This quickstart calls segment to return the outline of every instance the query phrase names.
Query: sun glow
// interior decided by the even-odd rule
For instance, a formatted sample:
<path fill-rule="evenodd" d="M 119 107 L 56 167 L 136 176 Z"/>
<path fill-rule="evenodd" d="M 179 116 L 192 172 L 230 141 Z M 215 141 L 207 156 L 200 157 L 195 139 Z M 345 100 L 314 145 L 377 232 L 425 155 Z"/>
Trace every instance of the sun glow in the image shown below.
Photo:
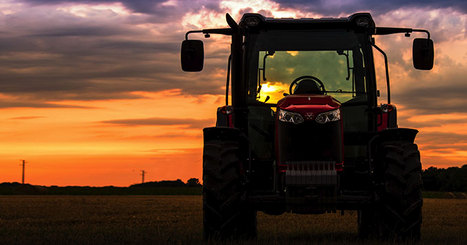
<path fill-rule="evenodd" d="M 291 55 L 291 56 L 295 56 L 299 54 L 299 51 L 287 51 L 285 52 Z"/>
<path fill-rule="evenodd" d="M 286 84 L 278 82 L 268 82 L 266 83 L 261 85 L 260 97 L 259 100 L 264 102 L 269 95 L 268 103 L 276 103 L 276 102 L 284 97 L 284 93 L 288 93 L 289 86 Z"/>

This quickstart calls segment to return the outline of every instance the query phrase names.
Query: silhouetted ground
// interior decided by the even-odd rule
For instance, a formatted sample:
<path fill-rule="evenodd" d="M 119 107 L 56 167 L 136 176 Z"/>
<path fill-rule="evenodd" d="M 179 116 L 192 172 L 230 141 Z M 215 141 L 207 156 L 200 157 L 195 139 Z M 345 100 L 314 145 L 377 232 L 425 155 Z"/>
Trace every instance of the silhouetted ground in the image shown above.
<path fill-rule="evenodd" d="M 129 187 L 116 187 L 112 186 L 100 187 L 78 186 L 67 186 L 63 187 L 55 186 L 42 186 L 26 184 L 21 184 L 16 182 L 12 183 L 0 183 L 0 195 L 201 195 L 202 191 L 201 184 L 191 183 L 186 184 L 180 180 L 175 181 L 148 182 L 143 184 L 136 184 Z"/>
<path fill-rule="evenodd" d="M 0 196 L 0 244 L 202 244 L 202 196 Z M 343 217 L 339 214 L 307 215 L 286 214 L 275 216 L 258 213 L 258 237 L 257 241 L 235 242 L 227 242 L 222 244 L 380 244 L 380 240 L 360 241 L 357 236 L 357 212 L 346 212 Z M 466 228 L 467 224 L 467 199 L 424 199 L 422 238 L 421 244 L 467 244 Z M 396 244 L 390 241 L 381 244 Z"/>
<path fill-rule="evenodd" d="M 171 181 L 149 182 L 142 184 L 136 184 L 129 187 L 112 187 L 114 186 L 102 187 L 76 186 L 68 186 L 64 187 L 52 186 L 49 187 L 26 184 L 21 184 L 16 182 L 12 183 L 0 183 L 0 195 L 202 195 L 202 187 L 200 184 L 194 185 L 189 185 L 177 180 L 178 181 Z M 423 194 L 424 198 L 460 199 L 467 199 L 467 194 L 464 192 L 456 192 L 424 191 Z"/>

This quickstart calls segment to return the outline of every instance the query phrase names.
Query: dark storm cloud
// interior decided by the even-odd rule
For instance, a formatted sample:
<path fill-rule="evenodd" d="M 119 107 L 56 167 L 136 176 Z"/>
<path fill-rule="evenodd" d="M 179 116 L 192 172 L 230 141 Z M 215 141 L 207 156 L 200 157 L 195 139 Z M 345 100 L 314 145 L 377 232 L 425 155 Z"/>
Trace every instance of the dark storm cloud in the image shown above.
<path fill-rule="evenodd" d="M 198 129 L 213 124 L 213 119 L 199 119 L 185 118 L 181 119 L 177 118 L 160 118 L 154 117 L 156 118 L 133 119 L 127 119 L 113 120 L 103 121 L 100 123 L 112 124 L 126 126 L 172 126 L 176 125 L 183 126 L 185 125 L 189 127 Z"/>
<path fill-rule="evenodd" d="M 203 79 L 225 68 L 228 45 L 225 50 L 211 49 L 206 56 L 206 68 L 201 76 L 181 72 L 179 57 L 180 44 L 186 32 L 179 23 L 181 16 L 188 11 L 203 8 L 217 8 L 218 3 L 214 1 L 195 1 L 185 2 L 178 8 L 161 5 L 164 1 L 42 1 L 22 1 L 30 4 L 9 15 L 0 15 L 0 22 L 8 23 L 2 27 L 0 39 L 0 93 L 29 99 L 32 107 L 46 107 L 51 106 L 37 102 L 68 100 L 134 99 L 142 97 L 129 93 L 135 91 L 159 91 L 169 89 L 181 89 L 181 93 L 194 94 L 220 94 L 223 83 L 215 79 Z M 144 10 L 152 11 L 150 15 L 117 15 L 111 12 L 94 12 L 88 17 L 75 16 L 54 6 L 63 3 L 113 3 L 121 2 L 132 11 L 140 12 Z M 164 16 L 173 16 L 171 23 L 165 24 L 160 21 L 163 16 L 158 11 L 165 12 Z M 19 103 L 3 103 L 3 107 L 18 107 Z M 151 34 L 152 30 L 161 34 Z"/>
<path fill-rule="evenodd" d="M 24 38 L 17 38 L 0 39 L 0 45 L 6 48 L 8 55 L 0 57 L 1 75 L 0 92 L 12 94 L 29 94 L 37 99 L 64 99 L 83 100 L 119 98 L 134 98 L 138 96 L 123 93 L 134 91 L 158 91 L 166 89 L 184 88 L 196 93 L 219 93 L 218 86 L 204 86 L 204 89 L 193 87 L 198 82 L 189 80 L 189 74 L 180 73 L 179 60 L 179 42 L 157 42 L 107 40 L 76 40 L 65 38 L 35 37 L 30 39 Z M 37 51 L 42 55 L 37 58 L 32 58 Z M 24 70 L 24 72 L 11 72 L 15 70 Z M 213 67 L 206 70 L 213 72 Z M 180 74 L 178 77 L 173 74 Z"/>
<path fill-rule="evenodd" d="M 142 97 L 131 93 L 135 91 L 159 91 L 169 89 L 180 89 L 182 94 L 224 94 L 223 90 L 229 45 L 213 44 L 213 40 L 205 39 L 205 70 L 200 73 L 182 73 L 180 67 L 179 55 L 180 44 L 186 31 L 180 24 L 181 17 L 188 12 L 196 13 L 202 8 L 219 12 L 219 1 L 178 1 L 178 6 L 163 5 L 164 1 L 127 0 L 123 1 L 99 0 L 23 0 L 28 4 L 13 14 L 0 16 L 0 23 L 7 23 L 2 27 L 0 39 L 0 92 L 9 95 L 17 96 L 21 95 L 30 100 L 32 105 L 43 106 L 46 101 L 76 100 L 135 99 Z M 415 86 L 398 94 L 394 93 L 395 101 L 421 109 L 439 112 L 448 110 L 463 111 L 457 104 L 467 102 L 460 98 L 460 90 L 465 89 L 461 83 L 455 90 L 447 83 L 438 87 L 430 86 Z M 357 6 L 373 8 L 377 11 L 388 11 L 408 6 L 430 7 L 441 5 L 429 0 L 425 6 L 420 1 L 398 2 L 388 2 L 376 4 L 369 1 L 353 4 L 324 1 L 292 1 L 282 3 L 281 7 L 295 6 L 302 11 L 329 8 L 329 14 L 335 15 Z M 139 15 L 123 16 L 113 13 L 103 17 L 98 11 L 87 17 L 75 16 L 54 6 L 65 3 L 81 3 L 85 4 L 106 3 L 121 3 L 131 11 L 145 14 Z M 403 49 L 397 49 L 390 53 L 394 58 L 389 61 L 393 64 L 409 67 L 402 58 Z M 447 1 L 446 7 L 465 6 L 462 1 Z M 431 89 L 443 91 L 442 100 L 421 95 L 437 96 Z M 443 30 L 432 24 L 430 30 Z M 449 37 L 451 32 L 442 32 L 443 37 Z M 419 26 L 424 26 L 425 17 Z M 442 38 L 434 33 L 437 40 Z M 10 103 L 13 107 L 19 103 Z M 142 28 L 146 24 L 151 26 Z"/>
<path fill-rule="evenodd" d="M 438 132 L 426 133 L 422 132 L 418 137 L 423 138 L 424 143 L 428 145 L 427 147 L 431 146 L 435 148 L 440 146 L 439 145 L 439 144 L 443 144 L 447 147 L 453 147 L 455 143 L 456 144 L 467 144 L 467 134 L 446 133 Z"/>
<path fill-rule="evenodd" d="M 456 71 L 451 74 L 447 75 L 445 73 L 434 76 L 430 78 L 420 80 L 412 83 L 411 87 L 400 90 L 393 94 L 394 102 L 402 104 L 408 109 L 414 109 L 423 114 L 463 113 L 467 113 L 467 107 L 465 106 L 467 103 L 467 85 L 465 82 L 465 77 L 467 77 L 467 73 L 464 69 Z"/>
<path fill-rule="evenodd" d="M 155 7 L 160 5 L 168 0 L 24 0 L 21 2 L 25 2 L 34 5 L 48 5 L 68 3 L 94 4 L 105 3 L 119 3 L 119 2 L 123 4 L 129 8 L 138 12 L 146 12 L 151 10 Z"/>
<path fill-rule="evenodd" d="M 118 28 L 107 26 L 100 26 L 102 27 L 94 26 L 89 26 L 85 27 L 77 26 L 73 27 L 67 26 L 68 27 L 63 27 L 49 28 L 47 27 L 40 31 L 37 31 L 37 34 L 33 34 L 30 36 L 45 37 L 56 37 L 77 36 L 84 37 L 88 36 L 93 37 L 97 37 L 110 36 L 120 34 L 131 34 L 134 32 L 129 29 L 123 30 L 123 28 Z"/>
<path fill-rule="evenodd" d="M 168 5 L 163 5 L 169 0 L 23 0 L 23 2 L 33 5 L 48 5 L 68 3 L 94 4 L 107 3 L 121 3 L 127 8 L 134 12 L 148 14 L 154 16 L 153 20 L 159 22 L 168 22 L 176 20 L 185 13 L 191 11 L 196 11 L 203 8 L 214 10 L 219 10 L 219 1 L 209 0 L 203 0 L 183 1 L 179 2 L 184 6 L 179 7 Z"/>
<path fill-rule="evenodd" d="M 317 13 L 328 15 L 338 15 L 344 13 L 360 12 L 363 10 L 370 10 L 374 14 L 383 14 L 394 10 L 414 7 L 417 8 L 427 8 L 431 9 L 444 8 L 452 8 L 467 14 L 467 1 L 463 0 L 403 0 L 383 1 L 365 0 L 347 1 L 343 0 L 339 1 L 313 0 L 272 0 L 278 3 L 283 7 L 289 7 L 299 9 L 303 11 L 311 11 Z"/>
<path fill-rule="evenodd" d="M 405 127 L 416 128 L 435 127 L 439 127 L 445 125 L 459 124 L 463 124 L 467 122 L 465 118 L 459 119 L 453 119 L 447 118 L 447 116 L 440 115 L 439 117 L 433 120 L 419 122 L 407 120 L 407 117 L 402 118 L 400 117 L 398 118 L 404 126 Z"/>
<path fill-rule="evenodd" d="M 55 104 L 40 102 L 32 102 L 12 101 L 8 101 L 0 100 L 0 109 L 3 108 L 66 108 L 85 109 L 89 109 L 93 107 L 89 107 L 72 105 Z"/>

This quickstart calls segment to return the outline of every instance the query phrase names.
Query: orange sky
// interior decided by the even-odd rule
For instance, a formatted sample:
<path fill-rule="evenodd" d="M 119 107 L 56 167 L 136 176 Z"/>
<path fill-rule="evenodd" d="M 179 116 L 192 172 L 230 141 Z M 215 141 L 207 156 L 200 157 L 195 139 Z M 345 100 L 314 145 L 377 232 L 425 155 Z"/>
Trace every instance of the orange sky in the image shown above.
<path fill-rule="evenodd" d="M 418 6 L 416 1 L 408 1 L 408 5 L 362 8 L 339 1 L 310 7 L 278 1 L 205 1 L 181 2 L 176 0 L 156 1 L 149 6 L 143 1 L 90 1 L 86 2 L 45 0 L 37 1 L 25 0 L 15 1 L 10 0 L 0 3 L 0 102 L 0 182 L 21 181 L 21 160 L 26 159 L 26 183 L 45 185 L 58 185 L 127 186 L 141 181 L 140 170 L 146 170 L 146 181 L 156 180 L 202 178 L 202 128 L 215 124 L 216 107 L 222 105 L 228 52 L 228 38 L 213 37 L 205 42 L 206 55 L 205 70 L 197 74 L 181 72 L 179 62 L 179 46 L 187 30 L 205 27 L 226 27 L 224 16 L 227 11 L 238 20 L 243 12 L 260 12 L 268 16 L 283 17 L 304 17 L 345 16 L 358 11 L 371 11 L 378 26 L 397 26 L 429 29 L 435 42 L 435 68 L 428 72 L 414 70 L 411 66 L 411 38 L 400 36 L 375 38 L 389 56 L 393 103 L 398 106 L 399 126 L 417 128 L 420 132 L 416 140 L 421 150 L 424 169 L 431 166 L 445 167 L 466 165 L 467 149 L 467 40 L 467 15 L 465 9 L 449 6 L 428 5 Z M 383 75 L 381 57 L 375 57 L 379 63 L 378 74 Z"/>
<path fill-rule="evenodd" d="M 192 177 L 200 178 L 201 172 L 202 128 L 215 123 L 214 113 L 218 104 L 222 103 L 223 96 L 207 95 L 194 97 L 181 95 L 177 89 L 154 93 L 140 92 L 142 99 L 79 102 L 74 100 L 65 102 L 86 107 L 81 109 L 58 108 L 54 109 L 31 109 L 27 108 L 3 110 L 0 143 L 3 152 L 0 165 L 5 171 L 0 172 L 0 180 L 5 181 L 17 181 L 21 176 L 20 159 L 26 159 L 27 163 L 26 179 L 39 183 L 61 185 L 82 185 L 88 183 L 96 185 L 126 185 L 141 181 L 140 170 L 146 170 L 146 180 L 177 179 L 187 180 Z M 111 122 L 122 118 L 142 118 L 150 122 L 130 122 L 126 125 Z M 160 118 L 169 118 L 167 125 L 151 125 Z"/>

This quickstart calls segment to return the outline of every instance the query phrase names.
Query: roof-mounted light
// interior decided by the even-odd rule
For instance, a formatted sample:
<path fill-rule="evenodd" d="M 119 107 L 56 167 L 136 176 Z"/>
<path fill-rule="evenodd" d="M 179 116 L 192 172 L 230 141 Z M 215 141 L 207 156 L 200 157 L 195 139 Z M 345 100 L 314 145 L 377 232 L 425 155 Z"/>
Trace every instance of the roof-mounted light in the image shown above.
<path fill-rule="evenodd" d="M 355 30 L 357 32 L 365 32 L 369 34 L 373 34 L 375 31 L 375 24 L 370 14 L 368 13 L 357 13 L 350 16 L 349 17 L 349 22 L 350 20 L 352 26 Z"/>
<path fill-rule="evenodd" d="M 355 24 L 359 27 L 368 28 L 370 26 L 371 22 L 371 20 L 367 17 L 359 17 L 355 19 Z"/>
<path fill-rule="evenodd" d="M 260 18 L 259 18 L 255 16 L 249 16 L 244 19 L 244 24 L 245 22 L 246 26 L 251 27 L 255 27 L 259 25 L 261 21 Z"/>

